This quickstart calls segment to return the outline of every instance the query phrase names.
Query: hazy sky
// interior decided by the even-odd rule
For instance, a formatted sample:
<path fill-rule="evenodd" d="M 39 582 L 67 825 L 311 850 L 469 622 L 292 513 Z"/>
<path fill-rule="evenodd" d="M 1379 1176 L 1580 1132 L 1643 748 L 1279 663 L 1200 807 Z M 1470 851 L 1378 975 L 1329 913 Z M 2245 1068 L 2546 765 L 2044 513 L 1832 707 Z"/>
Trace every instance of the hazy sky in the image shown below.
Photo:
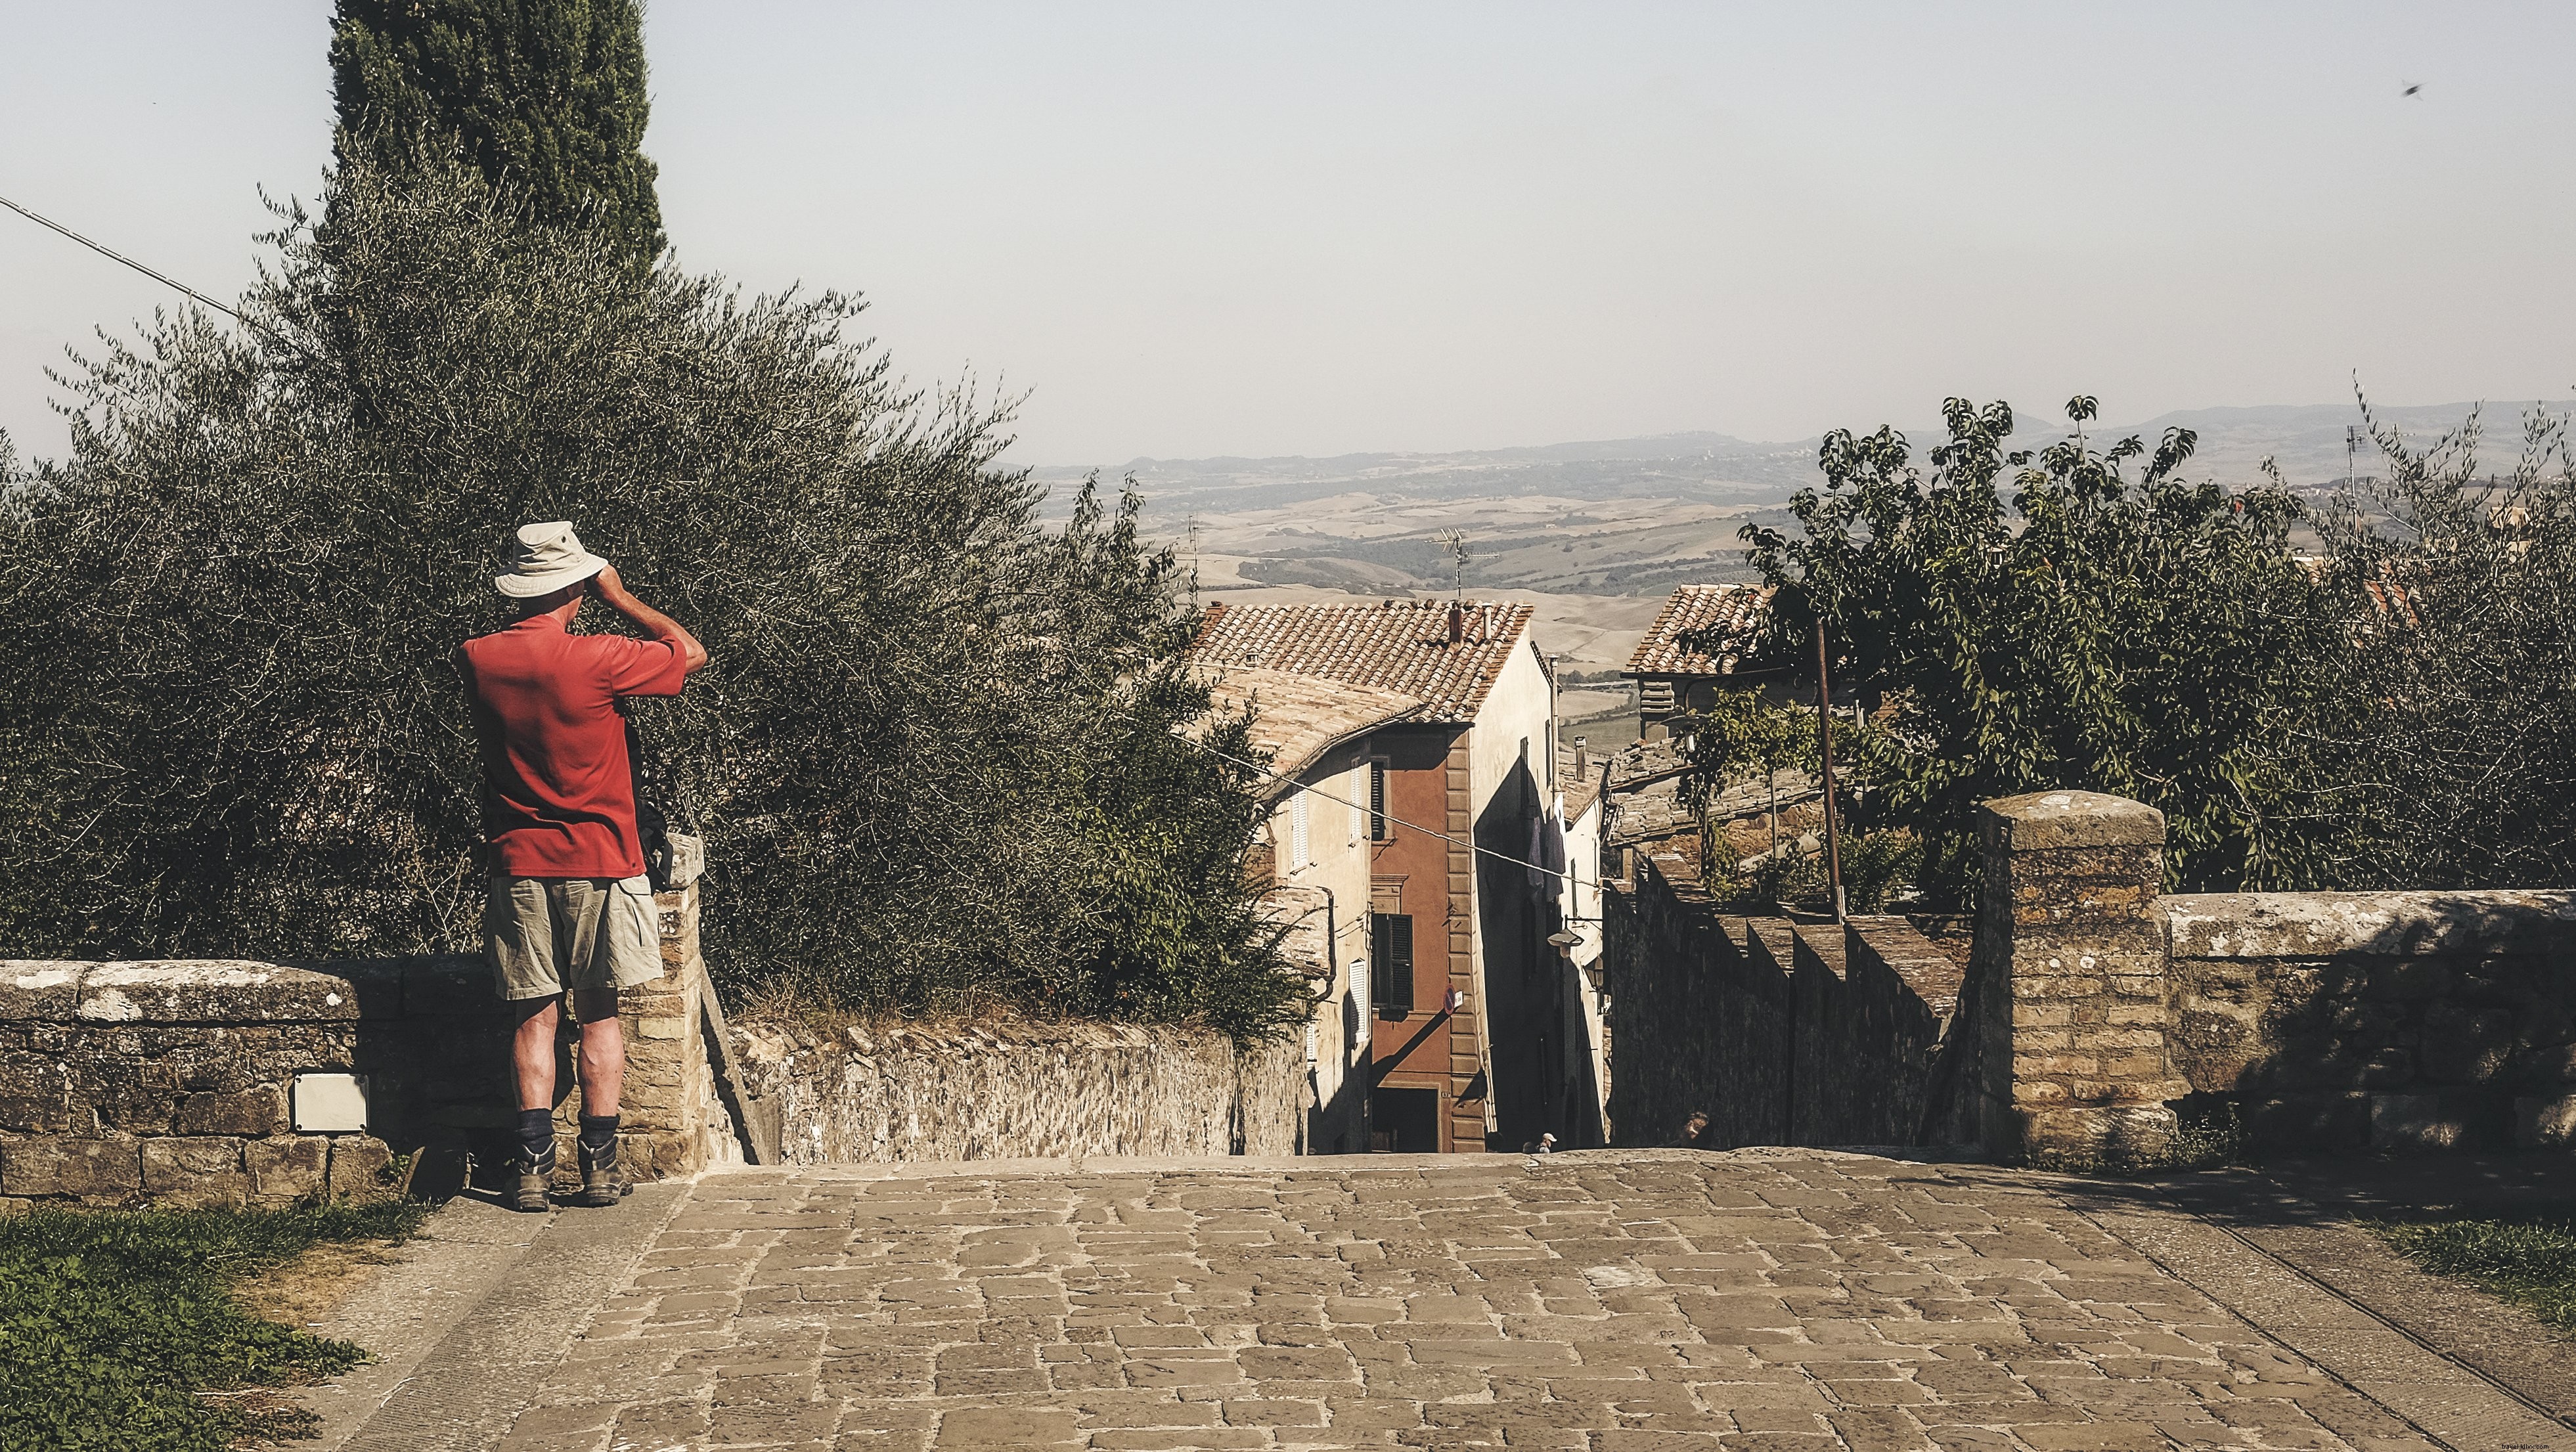
<path fill-rule="evenodd" d="M 1026 398 L 1016 456 L 1033 463 L 1118 463 L 1133 457 L 1493 447 L 1698 429 L 1785 440 L 1843 424 L 1927 421 L 1951 392 L 2042 409 L 2086 390 L 2115 423 L 2187 406 L 2336 401 L 2354 373 L 2392 404 L 2563 396 L 2576 381 L 2575 235 L 2576 7 L 2560 5 L 1645 5 L 941 6 L 657 0 L 646 16 L 662 206 L 682 262 L 765 290 L 799 280 L 866 293 L 876 334 L 917 382 L 976 377 Z M 251 276 L 261 188 L 311 196 L 329 151 L 328 3 L 0 0 L 0 191 L 226 298 Z M 160 287 L 0 213 L 0 424 L 36 455 L 61 447 L 41 370 L 68 343 L 172 301 Z"/>

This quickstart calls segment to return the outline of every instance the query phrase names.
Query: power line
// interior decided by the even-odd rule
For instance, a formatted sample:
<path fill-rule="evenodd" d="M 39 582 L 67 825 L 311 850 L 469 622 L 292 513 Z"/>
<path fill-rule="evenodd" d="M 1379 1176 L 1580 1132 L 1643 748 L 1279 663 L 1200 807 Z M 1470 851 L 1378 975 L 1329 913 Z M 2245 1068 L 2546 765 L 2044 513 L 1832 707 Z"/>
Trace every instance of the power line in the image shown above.
<path fill-rule="evenodd" d="M 1297 790 L 1310 793 L 1362 813 L 1467 849 L 1472 852 L 1549 876 L 1561 878 L 1578 887 L 1601 887 L 1600 880 L 1584 881 L 1570 869 L 1550 869 L 1429 827 L 1407 821 L 1388 812 L 1375 811 L 1318 787 L 1298 785 Z M 1213 756 L 1271 779 L 1295 784 L 1294 778 L 1186 737 L 1180 738 Z"/>
<path fill-rule="evenodd" d="M 263 323 L 225 305 L 173 278 L 1 195 L 0 205 L 85 247 L 173 289 L 201 305 L 221 313 L 248 327 L 253 328 L 315 361 L 321 361 L 301 344 Z"/>

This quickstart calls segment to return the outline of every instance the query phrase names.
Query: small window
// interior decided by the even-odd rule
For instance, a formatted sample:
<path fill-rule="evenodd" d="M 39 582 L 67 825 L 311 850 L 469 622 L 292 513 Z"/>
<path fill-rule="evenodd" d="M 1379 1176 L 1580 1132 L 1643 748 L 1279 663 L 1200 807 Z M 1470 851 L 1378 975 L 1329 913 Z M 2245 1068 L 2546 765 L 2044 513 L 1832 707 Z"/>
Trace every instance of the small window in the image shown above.
<path fill-rule="evenodd" d="M 1367 767 L 1367 796 L 1370 839 L 1374 841 L 1390 840 L 1391 835 L 1390 824 L 1387 815 L 1387 767 L 1384 761 L 1371 761 Z"/>
<path fill-rule="evenodd" d="M 1401 914 L 1372 914 L 1371 979 L 1375 1007 L 1383 1014 L 1402 1016 L 1413 1009 L 1414 979 L 1413 917 Z"/>

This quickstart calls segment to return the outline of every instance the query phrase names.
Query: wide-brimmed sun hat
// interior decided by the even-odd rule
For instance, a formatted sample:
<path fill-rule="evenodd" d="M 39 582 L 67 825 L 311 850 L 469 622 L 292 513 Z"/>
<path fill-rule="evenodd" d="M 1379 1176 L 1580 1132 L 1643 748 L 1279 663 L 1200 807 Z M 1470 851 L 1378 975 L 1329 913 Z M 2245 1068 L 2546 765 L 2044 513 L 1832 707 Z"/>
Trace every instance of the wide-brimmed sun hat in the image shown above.
<path fill-rule="evenodd" d="M 608 561 L 585 550 L 568 520 L 527 524 L 517 529 L 509 573 L 494 577 L 495 586 L 503 595 L 523 599 L 544 595 L 592 577 L 608 566 Z"/>

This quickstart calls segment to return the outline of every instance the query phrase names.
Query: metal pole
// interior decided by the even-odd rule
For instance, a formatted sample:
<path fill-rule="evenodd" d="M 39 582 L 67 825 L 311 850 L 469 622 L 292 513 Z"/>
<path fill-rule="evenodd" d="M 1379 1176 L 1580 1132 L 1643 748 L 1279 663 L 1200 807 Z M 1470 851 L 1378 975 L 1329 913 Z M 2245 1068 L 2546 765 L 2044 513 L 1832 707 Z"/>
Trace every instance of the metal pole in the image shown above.
<path fill-rule="evenodd" d="M 1824 626 L 1820 615 L 1816 623 L 1816 640 L 1819 671 L 1819 718 L 1822 800 L 1826 829 L 1829 883 L 1835 920 L 1839 923 L 1846 920 L 1845 894 L 1839 865 L 1839 840 L 1833 767 L 1829 672 Z"/>

